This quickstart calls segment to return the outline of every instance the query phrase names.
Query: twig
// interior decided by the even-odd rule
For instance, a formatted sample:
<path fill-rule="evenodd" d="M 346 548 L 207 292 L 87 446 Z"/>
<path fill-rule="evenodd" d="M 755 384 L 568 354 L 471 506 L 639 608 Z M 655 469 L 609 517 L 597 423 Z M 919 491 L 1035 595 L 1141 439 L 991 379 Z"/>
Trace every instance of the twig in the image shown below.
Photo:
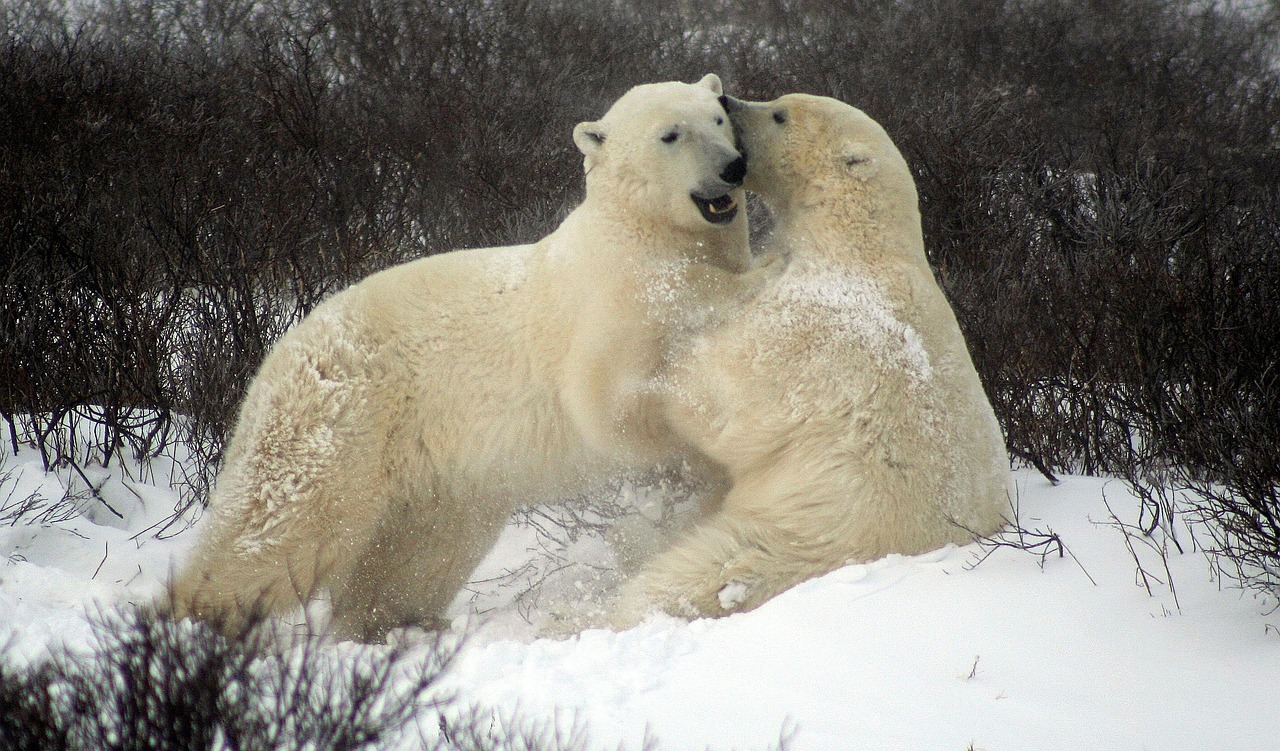
<path fill-rule="evenodd" d="M 95 580 L 97 576 L 100 572 L 108 557 L 109 553 L 109 542 L 104 540 L 104 555 L 91 577 L 91 580 Z"/>
<path fill-rule="evenodd" d="M 67 462 L 77 473 L 87 485 L 90 493 L 93 497 L 110 511 L 113 515 L 122 520 L 124 519 L 123 515 L 108 503 L 100 492 L 100 488 L 106 483 L 105 479 L 98 485 L 94 485 L 76 462 L 69 459 Z"/>
<path fill-rule="evenodd" d="M 1012 503 L 1013 515 L 1004 528 L 992 535 L 977 535 L 973 531 L 953 520 L 952 522 L 971 534 L 983 551 L 975 560 L 965 567 L 971 570 L 982 564 L 998 549 L 1007 548 L 1033 553 L 1039 556 L 1038 566 L 1043 569 L 1049 556 L 1056 553 L 1059 558 L 1070 556 L 1076 564 L 1093 585 L 1097 587 L 1097 582 L 1091 575 L 1058 534 L 1048 527 L 1044 530 L 1023 528 L 1020 519 L 1020 503 L 1016 500 Z"/>
<path fill-rule="evenodd" d="M 1155 597 L 1151 584 L 1152 579 L 1168 588 L 1174 600 L 1175 608 L 1181 613 L 1180 602 L 1171 570 L 1169 566 L 1167 545 L 1157 544 L 1154 539 L 1140 528 L 1121 521 L 1110 506 L 1104 489 L 1102 496 L 1104 505 L 1112 521 L 1105 523 L 1119 530 L 1122 534 L 1126 548 L 1134 561 L 1142 585 L 1150 596 Z M 1147 571 L 1136 551 L 1133 541 L 1135 537 L 1159 556 L 1166 574 L 1164 581 Z"/>

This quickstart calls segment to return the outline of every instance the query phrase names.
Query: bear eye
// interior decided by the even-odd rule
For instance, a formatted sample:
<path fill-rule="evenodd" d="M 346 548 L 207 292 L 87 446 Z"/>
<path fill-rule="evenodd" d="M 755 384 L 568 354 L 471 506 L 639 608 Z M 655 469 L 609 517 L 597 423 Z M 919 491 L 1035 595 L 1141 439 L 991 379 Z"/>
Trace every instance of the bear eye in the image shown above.
<path fill-rule="evenodd" d="M 722 116 L 717 116 L 715 121 L 717 126 L 723 125 L 724 121 Z"/>
<path fill-rule="evenodd" d="M 661 141 L 668 144 L 676 142 L 678 140 L 679 134 L 675 131 L 670 131 L 661 137 Z"/>
<path fill-rule="evenodd" d="M 776 123 L 781 124 L 785 124 L 787 121 L 787 116 L 785 111 L 780 110 L 773 112 L 773 118 Z"/>

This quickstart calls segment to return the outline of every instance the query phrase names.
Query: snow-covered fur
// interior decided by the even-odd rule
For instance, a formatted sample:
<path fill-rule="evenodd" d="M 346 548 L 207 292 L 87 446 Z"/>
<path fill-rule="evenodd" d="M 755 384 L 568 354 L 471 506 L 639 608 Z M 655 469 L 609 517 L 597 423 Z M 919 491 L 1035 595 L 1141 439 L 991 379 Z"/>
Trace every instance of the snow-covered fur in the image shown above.
<path fill-rule="evenodd" d="M 460 251 L 414 261 L 377 273 L 326 301 L 278 342 L 250 386 L 210 504 L 212 518 L 196 551 L 171 588 L 175 612 L 219 619 L 235 629 L 248 608 L 277 611 L 329 589 L 338 634 L 373 640 L 399 624 L 431 624 L 450 602 L 516 506 L 575 494 L 629 467 L 650 466 L 667 458 L 676 444 L 659 414 L 666 364 L 698 330 L 755 293 L 773 269 L 753 269 L 741 203 L 742 164 L 714 74 L 696 84 L 666 83 L 635 87 L 598 122 L 578 124 L 573 137 L 585 157 L 586 197 L 555 232 L 533 245 Z"/>
<path fill-rule="evenodd" d="M 996 532 L 1009 512 L 1009 466 L 1002 436 L 952 311 L 934 279 L 924 253 L 916 190 L 908 166 L 884 130 L 861 111 L 832 99 L 791 94 L 766 104 L 728 102 L 749 166 L 746 186 L 764 197 L 777 216 L 774 252 L 790 255 L 789 268 L 741 315 L 704 333 L 676 373 L 675 424 L 690 443 L 725 468 L 732 484 L 726 498 L 681 540 L 648 564 L 625 589 L 615 625 L 626 626 L 654 608 L 689 617 L 717 616 L 753 608 L 799 582 L 852 562 L 868 561 L 891 553 L 914 554 Z"/>

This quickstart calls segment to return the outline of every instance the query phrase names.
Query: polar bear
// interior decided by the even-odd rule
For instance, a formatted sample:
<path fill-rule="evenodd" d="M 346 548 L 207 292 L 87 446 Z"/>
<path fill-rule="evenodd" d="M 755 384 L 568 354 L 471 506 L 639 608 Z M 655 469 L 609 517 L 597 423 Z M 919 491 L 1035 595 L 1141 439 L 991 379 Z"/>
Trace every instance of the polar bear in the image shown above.
<path fill-rule="evenodd" d="M 746 170 L 720 99 L 720 79 L 710 74 L 696 84 L 668 83 L 639 85 L 620 98 L 599 121 L 578 124 L 572 136 L 584 156 L 586 198 L 551 235 L 532 245 L 459 251 L 421 259 L 374 274 L 321 304 L 276 344 L 249 387 L 210 502 L 211 518 L 199 544 L 170 589 L 174 614 L 211 618 L 234 631 L 250 610 L 270 612 L 293 607 L 322 590 L 330 591 L 335 634 L 370 641 L 403 624 L 432 624 L 451 601 L 516 506 L 574 494 L 630 468 L 665 462 L 679 443 L 662 421 L 664 370 L 697 331 L 755 294 L 771 270 L 752 266 L 740 185 Z"/>
<path fill-rule="evenodd" d="M 702 332 L 688 356 L 675 369 L 671 422 L 688 443 L 724 468 L 732 485 L 717 507 L 625 584 L 612 624 L 624 628 L 654 609 L 685 617 L 708 617 L 752 609 L 795 584 L 852 562 L 864 562 L 892 553 L 915 554 L 997 532 L 1009 512 L 1009 465 L 1002 434 L 975 370 L 958 324 L 926 261 L 915 185 L 906 162 L 883 129 L 863 112 L 833 99 L 793 94 L 765 104 L 726 100 L 748 162 L 747 188 L 762 195 L 777 217 L 773 251 L 790 255 L 787 270 L 739 316 Z"/>

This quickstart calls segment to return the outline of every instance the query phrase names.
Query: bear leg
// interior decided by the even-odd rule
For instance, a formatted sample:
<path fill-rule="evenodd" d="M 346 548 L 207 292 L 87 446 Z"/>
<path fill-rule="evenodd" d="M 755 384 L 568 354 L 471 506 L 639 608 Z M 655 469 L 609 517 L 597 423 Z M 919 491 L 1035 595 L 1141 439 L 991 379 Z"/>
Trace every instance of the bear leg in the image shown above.
<path fill-rule="evenodd" d="M 459 504 L 392 503 L 391 507 L 400 510 L 383 519 L 363 554 L 355 561 L 348 574 L 336 583 L 333 593 L 333 630 L 337 637 L 380 643 L 391 629 L 408 626 L 436 629 L 448 626 L 444 619 L 447 610 L 485 554 L 491 549 L 510 513 L 510 503 L 472 501 Z M 439 511 L 441 507 L 456 509 L 448 515 Z M 435 512 L 422 510 L 422 505 L 434 506 Z"/>
<path fill-rule="evenodd" d="M 239 545 L 240 537 L 224 533 L 210 535 L 170 587 L 168 609 L 175 618 L 191 617 L 210 622 L 228 635 L 236 635 L 262 618 L 299 606 L 314 596 L 334 572 L 350 567 L 358 545 L 352 540 L 329 540 L 318 544 L 315 537 L 288 539 L 267 548 L 246 550 Z"/>
<path fill-rule="evenodd" d="M 787 531 L 781 520 L 727 509 L 714 514 L 693 527 L 680 540 L 650 561 L 636 576 L 624 585 L 610 624 L 616 628 L 627 628 L 640 622 L 647 614 L 658 611 L 685 618 L 716 617 L 751 610 L 796 584 L 841 566 L 845 561 L 828 547 Z"/>
<path fill-rule="evenodd" d="M 662 612 L 681 617 L 692 618 L 721 616 L 740 608 L 723 606 L 719 594 L 727 588 L 734 591 L 754 583 L 757 575 L 748 560 L 762 561 L 764 554 L 749 541 L 752 536 L 723 516 L 717 516 L 698 525 L 671 547 L 654 558 L 634 577 L 623 586 L 613 621 L 615 627 L 625 628 L 636 624 L 651 612 Z"/>

